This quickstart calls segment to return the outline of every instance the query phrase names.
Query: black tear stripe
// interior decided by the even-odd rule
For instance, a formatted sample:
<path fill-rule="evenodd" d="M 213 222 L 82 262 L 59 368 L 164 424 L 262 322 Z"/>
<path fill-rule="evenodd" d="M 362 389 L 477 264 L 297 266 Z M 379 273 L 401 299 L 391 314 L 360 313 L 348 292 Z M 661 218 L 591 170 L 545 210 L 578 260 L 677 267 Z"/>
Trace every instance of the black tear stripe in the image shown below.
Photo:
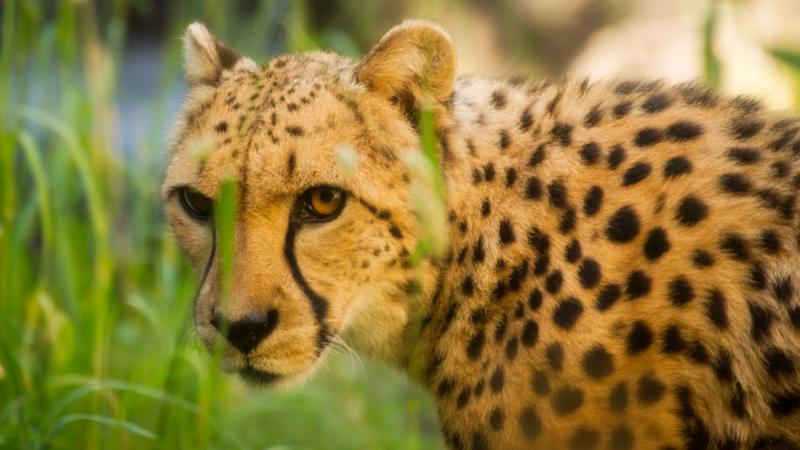
<path fill-rule="evenodd" d="M 329 302 L 313 290 L 303 276 L 296 259 L 294 248 L 296 233 L 302 224 L 294 219 L 297 208 L 301 207 L 301 203 L 296 203 L 292 210 L 284 243 L 284 255 L 289 266 L 293 278 L 300 287 L 309 300 L 319 329 L 317 343 L 316 355 L 319 356 L 324 348 L 331 342 L 332 334 L 325 322 L 329 307 Z"/>
<path fill-rule="evenodd" d="M 216 254 L 216 244 L 217 240 L 215 223 L 211 220 L 211 233 L 212 237 L 211 246 L 211 250 L 195 293 L 193 301 L 193 320 L 196 324 L 196 318 L 197 310 L 196 305 L 202 289 L 205 284 Z"/>

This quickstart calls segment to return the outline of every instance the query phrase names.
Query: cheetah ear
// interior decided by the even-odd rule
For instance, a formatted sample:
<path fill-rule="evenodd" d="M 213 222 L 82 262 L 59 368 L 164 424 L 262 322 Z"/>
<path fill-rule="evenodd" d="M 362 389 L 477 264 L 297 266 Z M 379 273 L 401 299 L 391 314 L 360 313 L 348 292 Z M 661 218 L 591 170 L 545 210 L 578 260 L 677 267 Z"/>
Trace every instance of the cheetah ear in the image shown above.
<path fill-rule="evenodd" d="M 421 103 L 428 95 L 438 106 L 447 103 L 452 93 L 455 72 L 455 52 L 451 38 L 442 28 L 435 24 L 421 20 L 408 20 L 387 32 L 356 69 L 356 79 L 367 86 L 371 90 L 400 105 L 408 117 L 415 120 Z"/>
<path fill-rule="evenodd" d="M 196 22 L 189 25 L 184 35 L 184 51 L 186 78 L 190 87 L 195 87 L 201 85 L 214 85 L 218 84 L 223 71 L 234 67 L 242 59 L 248 60 L 226 45 L 215 38 L 203 24 Z"/>

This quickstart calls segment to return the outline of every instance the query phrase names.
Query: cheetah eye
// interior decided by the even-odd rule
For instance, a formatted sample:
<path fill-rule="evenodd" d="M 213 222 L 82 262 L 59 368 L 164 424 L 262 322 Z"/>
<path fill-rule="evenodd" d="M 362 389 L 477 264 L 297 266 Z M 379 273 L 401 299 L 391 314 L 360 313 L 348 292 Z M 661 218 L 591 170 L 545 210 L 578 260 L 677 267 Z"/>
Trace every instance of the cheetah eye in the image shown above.
<path fill-rule="evenodd" d="M 345 203 L 346 195 L 345 191 L 331 186 L 319 186 L 307 190 L 301 195 L 302 203 L 302 212 L 303 218 L 315 221 L 323 221 L 332 220 L 342 209 Z"/>
<path fill-rule="evenodd" d="M 209 198 L 186 186 L 178 188 L 177 193 L 180 203 L 187 215 L 199 221 L 207 221 L 211 215 L 213 208 L 213 201 Z"/>

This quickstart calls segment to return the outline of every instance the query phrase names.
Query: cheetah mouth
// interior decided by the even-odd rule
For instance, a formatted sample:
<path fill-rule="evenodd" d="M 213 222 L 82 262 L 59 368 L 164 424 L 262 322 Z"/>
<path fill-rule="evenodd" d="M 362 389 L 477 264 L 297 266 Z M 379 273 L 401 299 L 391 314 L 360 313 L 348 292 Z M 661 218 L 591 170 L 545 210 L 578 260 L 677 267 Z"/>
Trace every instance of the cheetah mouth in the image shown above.
<path fill-rule="evenodd" d="M 248 365 L 243 368 L 238 370 L 238 373 L 241 378 L 250 383 L 262 386 L 270 386 L 281 379 L 282 375 L 272 372 L 259 370 L 248 364 Z"/>

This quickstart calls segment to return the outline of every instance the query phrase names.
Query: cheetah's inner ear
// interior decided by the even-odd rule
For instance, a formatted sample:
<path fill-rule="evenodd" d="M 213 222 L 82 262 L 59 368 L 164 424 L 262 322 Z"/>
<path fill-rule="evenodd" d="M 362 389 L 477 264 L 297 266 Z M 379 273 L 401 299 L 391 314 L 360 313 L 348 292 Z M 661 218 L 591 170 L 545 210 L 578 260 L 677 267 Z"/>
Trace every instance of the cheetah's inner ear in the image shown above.
<path fill-rule="evenodd" d="M 242 57 L 238 53 L 215 38 L 204 25 L 196 22 L 189 25 L 184 36 L 184 51 L 186 78 L 191 88 L 200 85 L 217 85 L 224 70 L 233 68 Z"/>
<path fill-rule="evenodd" d="M 455 51 L 449 35 L 437 25 L 423 20 L 409 20 L 387 32 L 357 68 L 356 77 L 358 81 L 367 85 L 369 89 L 399 104 L 409 118 L 415 119 L 419 107 L 425 96 L 429 96 L 439 105 L 446 103 L 451 96 L 455 73 Z"/>

